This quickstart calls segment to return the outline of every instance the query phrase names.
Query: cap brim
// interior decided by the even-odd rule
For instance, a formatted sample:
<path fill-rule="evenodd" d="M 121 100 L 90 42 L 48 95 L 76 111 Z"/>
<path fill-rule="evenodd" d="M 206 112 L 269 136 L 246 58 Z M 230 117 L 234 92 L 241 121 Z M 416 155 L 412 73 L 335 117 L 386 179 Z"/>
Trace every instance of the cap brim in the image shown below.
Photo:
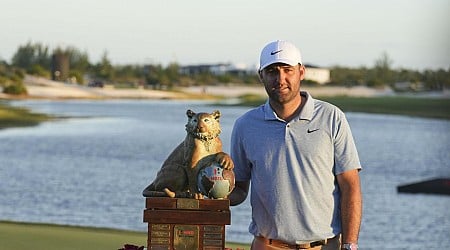
<path fill-rule="evenodd" d="M 269 66 L 276 63 L 282 63 L 287 64 L 291 66 L 294 66 L 298 64 L 302 64 L 300 62 L 284 59 L 279 59 L 277 60 L 268 62 L 262 65 L 261 65 L 259 70 L 262 70 L 268 66 Z"/>

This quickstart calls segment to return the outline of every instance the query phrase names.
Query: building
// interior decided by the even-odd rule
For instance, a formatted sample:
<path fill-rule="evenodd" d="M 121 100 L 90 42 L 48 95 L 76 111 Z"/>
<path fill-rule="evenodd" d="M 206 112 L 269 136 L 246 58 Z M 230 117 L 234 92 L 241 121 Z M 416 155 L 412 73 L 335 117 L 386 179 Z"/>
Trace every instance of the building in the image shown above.
<path fill-rule="evenodd" d="M 192 75 L 204 73 L 210 73 L 214 75 L 220 75 L 229 74 L 241 76 L 244 75 L 251 75 L 256 73 L 256 68 L 248 67 L 247 65 L 243 64 L 220 63 L 216 64 L 209 64 L 193 65 L 181 66 L 179 69 L 179 74 Z"/>
<path fill-rule="evenodd" d="M 326 68 L 323 68 L 311 65 L 305 64 L 306 70 L 305 80 L 308 80 L 316 82 L 322 85 L 327 83 L 331 81 L 330 70 Z"/>
<path fill-rule="evenodd" d="M 218 72 L 226 70 L 226 68 L 227 64 L 201 64 L 199 65 L 194 65 L 180 66 L 179 68 L 179 72 L 180 74 L 189 75 L 195 75 L 204 73 L 208 73 L 217 74 Z"/>

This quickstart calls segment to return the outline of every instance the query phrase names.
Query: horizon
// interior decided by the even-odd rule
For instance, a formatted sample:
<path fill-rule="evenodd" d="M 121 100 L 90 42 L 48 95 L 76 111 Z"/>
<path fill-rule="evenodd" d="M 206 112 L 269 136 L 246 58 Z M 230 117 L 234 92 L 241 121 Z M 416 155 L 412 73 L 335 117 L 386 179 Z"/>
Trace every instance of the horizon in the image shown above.
<path fill-rule="evenodd" d="M 385 52 L 392 61 L 391 68 L 416 70 L 437 69 L 450 69 L 450 37 L 449 20 L 450 2 L 443 0 L 424 1 L 420 0 L 374 1 L 361 2 L 356 0 L 301 2 L 289 0 L 282 3 L 260 3 L 256 0 L 219 2 L 203 0 L 188 2 L 180 0 L 153 3 L 142 0 L 136 0 L 131 3 L 115 0 L 110 1 L 100 0 L 93 2 L 85 0 L 55 2 L 51 0 L 30 1 L 18 0 L 0 0 L 3 10 L 0 19 L 0 28 L 5 35 L 0 50 L 0 59 L 10 62 L 19 47 L 29 43 L 40 43 L 50 49 L 73 47 L 88 55 L 91 63 L 97 63 L 105 52 L 113 65 L 146 64 L 156 64 L 167 65 L 173 62 L 183 65 L 214 64 L 220 63 L 243 64 L 250 68 L 258 63 L 260 50 L 268 42 L 279 39 L 292 41 L 300 50 L 305 63 L 327 68 L 337 66 L 353 68 L 371 67 Z"/>

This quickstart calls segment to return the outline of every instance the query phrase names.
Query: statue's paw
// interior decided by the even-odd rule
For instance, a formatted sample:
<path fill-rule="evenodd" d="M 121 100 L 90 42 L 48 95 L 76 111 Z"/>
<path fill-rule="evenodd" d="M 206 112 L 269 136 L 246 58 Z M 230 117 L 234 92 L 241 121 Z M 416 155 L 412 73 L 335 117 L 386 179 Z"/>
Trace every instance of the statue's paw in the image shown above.
<path fill-rule="evenodd" d="M 204 195 L 200 193 L 194 193 L 194 198 L 197 199 L 204 199 Z"/>
<path fill-rule="evenodd" d="M 217 153 L 216 160 L 224 169 L 231 170 L 234 168 L 234 164 L 230 156 L 227 154 L 223 152 Z"/>
<path fill-rule="evenodd" d="M 164 188 L 164 191 L 168 197 L 173 198 L 175 198 L 176 194 L 176 193 L 167 188 Z"/>

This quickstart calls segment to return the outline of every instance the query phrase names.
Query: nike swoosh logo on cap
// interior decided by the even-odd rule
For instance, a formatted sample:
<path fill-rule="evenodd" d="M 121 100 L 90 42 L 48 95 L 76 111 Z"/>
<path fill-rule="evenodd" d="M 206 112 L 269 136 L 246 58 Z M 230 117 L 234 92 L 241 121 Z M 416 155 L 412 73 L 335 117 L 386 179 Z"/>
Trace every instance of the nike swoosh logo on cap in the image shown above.
<path fill-rule="evenodd" d="M 277 51 L 273 51 L 269 54 L 274 55 L 282 51 L 283 50 L 279 50 Z"/>

